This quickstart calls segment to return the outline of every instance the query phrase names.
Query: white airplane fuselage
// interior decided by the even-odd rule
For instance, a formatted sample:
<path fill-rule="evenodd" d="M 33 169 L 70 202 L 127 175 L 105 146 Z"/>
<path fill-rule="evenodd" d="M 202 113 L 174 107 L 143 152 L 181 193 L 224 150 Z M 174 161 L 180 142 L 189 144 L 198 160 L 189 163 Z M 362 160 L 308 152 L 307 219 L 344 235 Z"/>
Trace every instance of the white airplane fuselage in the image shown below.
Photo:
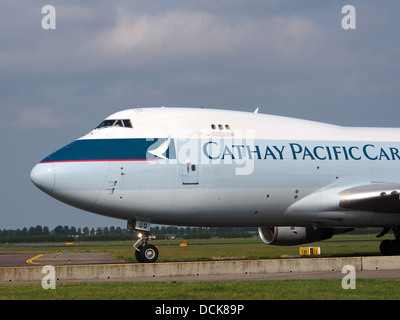
<path fill-rule="evenodd" d="M 388 128 L 353 128 L 283 117 L 244 112 L 182 108 L 147 108 L 122 111 L 109 116 L 103 126 L 94 130 L 39 162 L 32 171 L 31 178 L 36 185 L 51 196 L 77 208 L 118 219 L 147 221 L 153 224 L 196 226 L 229 226 L 248 227 L 277 226 L 332 227 L 391 227 L 400 225 L 400 214 L 395 210 L 371 210 L 362 206 L 344 204 L 346 199 L 352 199 L 353 193 L 348 191 L 358 187 L 375 186 L 395 186 L 400 184 L 400 129 Z M 345 199 L 344 191 L 351 195 Z"/>

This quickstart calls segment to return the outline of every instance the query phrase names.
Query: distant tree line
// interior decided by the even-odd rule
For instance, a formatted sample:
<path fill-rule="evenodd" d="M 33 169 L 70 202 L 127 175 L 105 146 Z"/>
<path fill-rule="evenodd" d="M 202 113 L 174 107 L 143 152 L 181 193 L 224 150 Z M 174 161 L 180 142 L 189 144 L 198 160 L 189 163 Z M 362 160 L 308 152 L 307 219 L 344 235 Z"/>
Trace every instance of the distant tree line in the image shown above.
<path fill-rule="evenodd" d="M 61 242 L 65 241 L 69 242 L 74 241 L 108 241 L 117 240 L 124 241 L 137 239 L 136 232 L 119 227 L 89 228 L 90 227 L 79 228 L 60 225 L 51 230 L 46 226 L 37 225 L 36 227 L 25 228 L 21 229 L 13 230 L 0 229 L 0 243 L 33 242 Z M 257 228 L 202 228 L 167 226 L 156 226 L 151 228 L 151 233 L 156 235 L 157 239 L 177 238 L 192 239 L 205 239 L 213 237 L 232 238 L 237 238 L 250 237 L 257 234 Z"/>
<path fill-rule="evenodd" d="M 88 240 L 93 241 L 116 240 L 125 240 L 136 239 L 136 233 L 119 227 L 91 228 L 87 227 L 83 228 L 79 228 L 66 226 L 58 226 L 51 230 L 46 226 L 43 227 L 39 225 L 34 227 L 12 230 L 0 229 L 0 243 L 25 242 L 61 242 L 65 241 L 69 242 L 79 240 L 84 241 Z"/>

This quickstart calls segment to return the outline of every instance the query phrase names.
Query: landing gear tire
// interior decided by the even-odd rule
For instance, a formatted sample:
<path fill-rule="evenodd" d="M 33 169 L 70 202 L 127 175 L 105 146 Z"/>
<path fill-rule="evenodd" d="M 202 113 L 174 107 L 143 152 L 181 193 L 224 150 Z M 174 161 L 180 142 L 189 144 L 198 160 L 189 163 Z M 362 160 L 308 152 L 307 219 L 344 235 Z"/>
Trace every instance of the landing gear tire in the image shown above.
<path fill-rule="evenodd" d="M 137 249 L 139 250 L 135 250 L 135 256 L 138 262 L 145 263 L 152 263 L 156 261 L 159 255 L 158 250 L 156 246 L 147 244 L 148 245 L 140 245 Z"/>
<path fill-rule="evenodd" d="M 140 255 L 139 253 L 140 258 L 140 262 L 148 263 L 152 263 L 156 261 L 158 257 L 158 249 L 153 245 L 148 245 L 145 245 L 140 248 Z"/>
<path fill-rule="evenodd" d="M 383 240 L 380 245 L 380 251 L 382 255 L 391 255 L 392 253 L 392 240 Z"/>
<path fill-rule="evenodd" d="M 136 250 L 135 248 L 135 257 L 138 262 L 142 262 L 141 259 L 141 255 L 140 257 L 142 246 L 141 244 L 137 249 L 139 250 Z"/>
<path fill-rule="evenodd" d="M 383 256 L 384 255 L 400 255 L 400 240 L 396 240 L 398 239 L 394 240 L 383 240 L 380 245 L 380 250 Z"/>

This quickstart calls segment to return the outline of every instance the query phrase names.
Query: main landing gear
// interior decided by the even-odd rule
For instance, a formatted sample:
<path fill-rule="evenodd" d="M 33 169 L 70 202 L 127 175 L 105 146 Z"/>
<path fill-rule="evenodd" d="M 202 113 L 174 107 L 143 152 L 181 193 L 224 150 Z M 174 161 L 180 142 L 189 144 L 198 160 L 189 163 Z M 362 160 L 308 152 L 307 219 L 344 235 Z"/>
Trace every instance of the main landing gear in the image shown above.
<path fill-rule="evenodd" d="M 396 239 L 392 240 L 383 240 L 380 245 L 380 250 L 383 256 L 384 255 L 400 255 L 400 227 L 395 227 L 391 228 L 384 228 L 382 232 L 376 236 L 380 237 L 384 235 L 392 229 L 393 229 L 394 234 Z"/>
<path fill-rule="evenodd" d="M 148 241 L 155 239 L 155 236 L 150 234 L 150 228 L 151 224 L 147 222 L 139 221 L 128 221 L 128 230 L 135 230 L 139 231 L 138 236 L 139 238 L 132 247 L 135 251 L 135 256 L 138 262 L 145 263 L 151 263 L 156 261 L 159 255 L 157 247 L 153 245 L 148 244 Z M 142 243 L 139 245 L 140 241 Z"/>

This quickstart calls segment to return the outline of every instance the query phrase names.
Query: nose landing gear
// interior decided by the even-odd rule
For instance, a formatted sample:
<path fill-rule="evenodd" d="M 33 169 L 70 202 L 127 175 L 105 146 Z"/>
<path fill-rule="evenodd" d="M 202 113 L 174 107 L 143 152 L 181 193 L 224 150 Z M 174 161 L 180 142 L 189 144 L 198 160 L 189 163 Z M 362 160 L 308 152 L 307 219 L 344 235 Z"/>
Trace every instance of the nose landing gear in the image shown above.
<path fill-rule="evenodd" d="M 148 241 L 153 240 L 156 238 L 155 236 L 150 234 L 150 228 L 151 224 L 149 222 L 139 221 L 128 221 L 128 230 L 135 230 L 140 231 L 138 234 L 139 238 L 132 247 L 135 251 L 135 256 L 138 262 L 145 263 L 151 263 L 156 261 L 159 255 L 157 247 L 153 245 L 148 244 Z M 142 243 L 139 245 L 140 241 Z"/>
<path fill-rule="evenodd" d="M 141 239 L 140 237 L 132 247 L 135 251 L 135 256 L 138 261 L 144 263 L 151 263 L 156 261 L 158 257 L 158 250 L 156 246 L 148 244 L 147 241 L 155 239 L 155 236 L 151 235 L 147 232 L 143 232 Z M 138 245 L 141 240 L 142 244 L 138 246 Z"/>

